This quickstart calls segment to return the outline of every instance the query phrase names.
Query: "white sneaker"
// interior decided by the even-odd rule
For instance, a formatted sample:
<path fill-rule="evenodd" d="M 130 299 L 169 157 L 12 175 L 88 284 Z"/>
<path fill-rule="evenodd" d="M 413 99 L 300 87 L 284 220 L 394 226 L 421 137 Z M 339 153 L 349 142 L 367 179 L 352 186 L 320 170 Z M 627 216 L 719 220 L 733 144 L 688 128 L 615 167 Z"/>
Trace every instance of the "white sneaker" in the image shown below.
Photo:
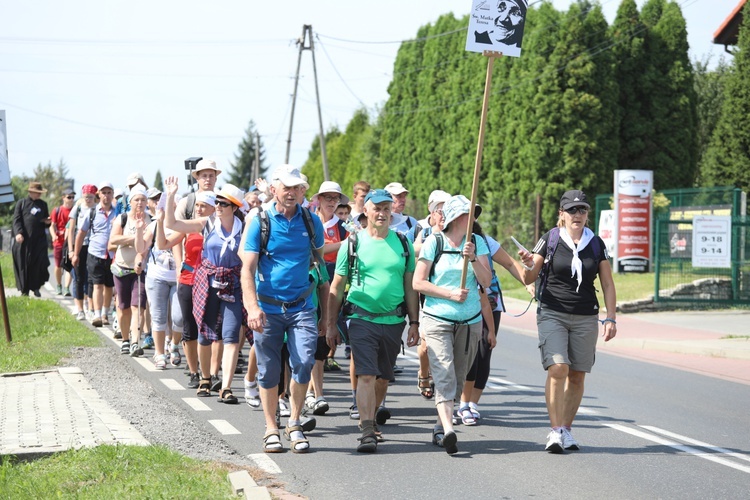
<path fill-rule="evenodd" d="M 560 454 L 564 452 L 564 449 L 562 439 L 562 432 L 560 431 L 551 430 L 547 437 L 548 440 L 546 445 L 545 450 L 551 453 Z"/>
<path fill-rule="evenodd" d="M 562 431 L 562 442 L 564 450 L 573 450 L 575 451 L 580 449 L 578 444 L 571 434 L 567 429 L 563 428 Z"/>
<path fill-rule="evenodd" d="M 279 406 L 279 412 L 281 417 L 288 417 L 291 415 L 291 411 L 287 401 L 284 399 L 279 399 L 278 408 Z"/>
<path fill-rule="evenodd" d="M 76 315 L 76 319 L 79 320 L 84 320 L 85 318 L 85 313 L 82 311 L 78 311 Z"/>

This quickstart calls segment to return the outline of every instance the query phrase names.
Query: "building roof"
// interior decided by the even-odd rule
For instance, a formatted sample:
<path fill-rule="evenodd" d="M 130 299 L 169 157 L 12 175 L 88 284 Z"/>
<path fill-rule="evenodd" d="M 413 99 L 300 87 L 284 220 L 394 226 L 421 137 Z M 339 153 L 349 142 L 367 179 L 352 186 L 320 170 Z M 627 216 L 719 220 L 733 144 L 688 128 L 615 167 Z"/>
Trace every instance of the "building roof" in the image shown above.
<path fill-rule="evenodd" d="M 716 30 L 713 36 L 713 43 L 726 46 L 731 45 L 736 45 L 738 42 L 738 32 L 743 19 L 742 10 L 747 0 L 741 0 L 729 16 L 725 19 L 721 26 Z"/>

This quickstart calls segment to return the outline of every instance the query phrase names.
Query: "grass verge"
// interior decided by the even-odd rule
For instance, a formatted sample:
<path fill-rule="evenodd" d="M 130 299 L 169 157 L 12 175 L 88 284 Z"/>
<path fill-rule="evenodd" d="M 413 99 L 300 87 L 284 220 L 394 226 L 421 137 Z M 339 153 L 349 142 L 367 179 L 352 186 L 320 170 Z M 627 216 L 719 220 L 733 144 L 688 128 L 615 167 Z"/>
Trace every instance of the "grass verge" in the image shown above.
<path fill-rule="evenodd" d="M 56 366 L 67 356 L 73 347 L 102 346 L 99 336 L 85 325 L 78 321 L 67 311 L 54 301 L 37 299 L 26 297 L 8 297 L 7 301 L 13 342 L 9 344 L 4 340 L 4 333 L 0 335 L 0 373 L 30 371 Z"/>
<path fill-rule="evenodd" d="M 14 289 L 16 286 L 15 276 L 13 268 L 12 254 L 5 252 L 0 252 L 0 267 L 2 271 L 3 282 L 6 288 Z"/>
<path fill-rule="evenodd" d="M 67 451 L 31 462 L 17 462 L 5 458 L 0 466 L 0 498 L 65 498 L 88 499 L 115 498 L 182 498 L 186 499 L 223 498 L 234 498 L 226 475 L 232 470 L 226 465 L 214 462 L 204 462 L 186 457 L 161 446 L 118 446 L 104 445 L 94 448 Z"/>

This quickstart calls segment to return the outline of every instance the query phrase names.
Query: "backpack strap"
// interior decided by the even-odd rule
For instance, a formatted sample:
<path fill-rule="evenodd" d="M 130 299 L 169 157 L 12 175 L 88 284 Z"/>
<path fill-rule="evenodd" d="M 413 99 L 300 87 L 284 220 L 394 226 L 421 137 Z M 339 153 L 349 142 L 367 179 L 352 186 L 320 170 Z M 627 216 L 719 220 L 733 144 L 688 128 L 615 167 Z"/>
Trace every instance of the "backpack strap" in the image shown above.
<path fill-rule="evenodd" d="M 311 267 L 321 265 L 325 265 L 322 258 L 315 247 L 315 242 L 316 236 L 311 211 L 305 207 L 301 207 L 302 214 L 304 223 L 309 236 L 311 257 L 310 262 Z"/>
<path fill-rule="evenodd" d="M 358 237 L 357 233 L 353 233 L 353 234 L 349 236 L 347 244 L 348 245 L 347 258 L 348 267 L 347 270 L 347 284 L 350 284 L 352 277 L 355 272 L 355 265 L 357 258 L 357 253 Z M 357 284 L 360 286 L 361 282 L 358 270 L 357 271 Z"/>
<path fill-rule="evenodd" d="M 452 250 L 444 250 L 444 235 L 441 233 L 434 233 L 436 240 L 436 251 L 428 277 L 428 280 L 431 281 L 434 276 L 435 272 L 435 267 L 437 263 L 441 258 L 442 254 L 446 253 L 451 254 L 460 254 L 462 251 Z M 472 241 L 475 241 L 474 236 L 472 233 Z"/>
<path fill-rule="evenodd" d="M 342 241 L 347 237 L 347 231 L 345 227 L 344 228 L 344 223 L 343 221 L 339 219 L 337 223 L 337 225 L 339 233 L 339 240 Z"/>
<path fill-rule="evenodd" d="M 128 214 L 129 213 L 125 212 L 120 215 L 121 222 L 121 228 L 124 229 L 127 223 L 128 218 Z"/>
<path fill-rule="evenodd" d="M 193 219 L 195 203 L 196 203 L 196 192 L 192 192 L 187 195 L 185 211 L 184 210 L 185 220 L 191 220 Z"/>
<path fill-rule="evenodd" d="M 90 234 L 94 234 L 94 223 L 93 225 L 96 215 L 96 204 L 95 206 L 90 208 L 89 221 L 89 230 Z"/>
<path fill-rule="evenodd" d="M 541 308 L 541 301 L 542 295 L 547 283 L 552 259 L 559 243 L 559 227 L 554 227 L 549 231 L 549 235 L 545 257 L 541 270 L 537 278 L 536 297 L 538 304 L 537 313 Z"/>
<path fill-rule="evenodd" d="M 267 249 L 268 243 L 270 236 L 270 223 L 267 212 L 262 211 L 258 213 L 257 217 L 259 217 L 260 229 L 261 242 L 260 243 L 260 250 L 259 254 L 268 256 L 270 255 Z"/>

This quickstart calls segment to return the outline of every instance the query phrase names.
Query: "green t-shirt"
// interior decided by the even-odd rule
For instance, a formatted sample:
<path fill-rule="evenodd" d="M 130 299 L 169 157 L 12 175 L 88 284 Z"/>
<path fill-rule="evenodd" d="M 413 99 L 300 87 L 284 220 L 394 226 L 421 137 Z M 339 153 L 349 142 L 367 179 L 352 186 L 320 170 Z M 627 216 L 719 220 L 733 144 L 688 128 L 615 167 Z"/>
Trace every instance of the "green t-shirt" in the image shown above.
<path fill-rule="evenodd" d="M 357 258 L 354 267 L 348 295 L 348 301 L 363 309 L 372 313 L 383 313 L 394 310 L 405 300 L 404 287 L 404 275 L 407 271 L 413 273 L 415 268 L 414 250 L 412 244 L 407 240 L 409 251 L 408 262 L 405 263 L 404 248 L 396 233 L 391 230 L 385 239 L 374 239 L 365 231 L 360 231 L 357 235 L 358 240 L 356 252 Z M 335 273 L 342 276 L 348 276 L 348 240 L 341 245 L 337 257 Z M 355 314 L 350 317 L 363 319 L 377 324 L 397 324 L 403 321 L 402 317 L 395 316 L 367 317 Z"/>

